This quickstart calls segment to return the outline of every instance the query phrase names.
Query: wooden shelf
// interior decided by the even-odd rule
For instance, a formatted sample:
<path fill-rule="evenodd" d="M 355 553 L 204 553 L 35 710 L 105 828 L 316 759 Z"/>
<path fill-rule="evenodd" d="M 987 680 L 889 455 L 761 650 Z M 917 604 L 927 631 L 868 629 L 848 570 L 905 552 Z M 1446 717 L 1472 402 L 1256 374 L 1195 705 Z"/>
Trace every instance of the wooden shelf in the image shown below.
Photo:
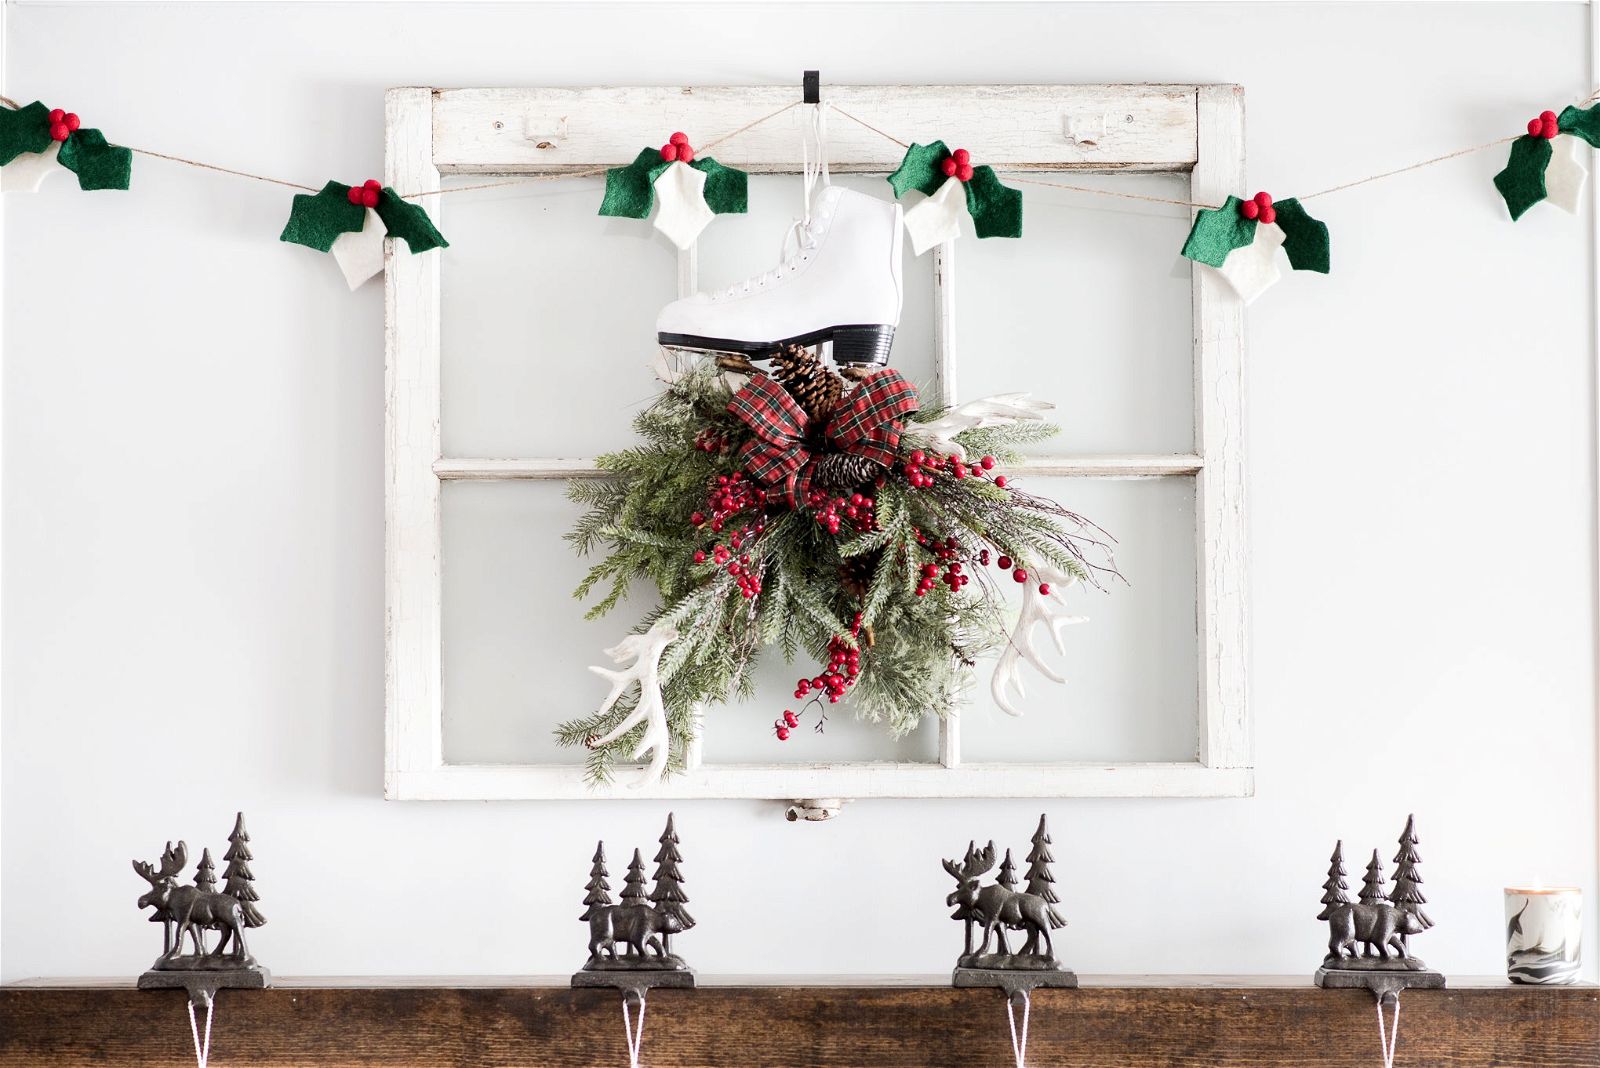
<path fill-rule="evenodd" d="M 212 1055 L 219 1066 L 363 1068 L 382 1065 L 578 1068 L 627 1064 L 617 992 L 567 989 L 564 978 L 283 979 L 267 991 L 223 991 L 218 995 Z M 707 978 L 697 991 L 655 990 L 649 998 L 642 1059 L 653 1068 L 1008 1068 L 1012 1063 L 1003 1000 L 997 991 L 949 989 L 947 977 L 752 978 Z M 1363 991 L 1318 991 L 1304 977 L 1086 977 L 1080 990 L 1040 990 L 1033 997 L 1029 1062 L 1052 1068 L 1365 1068 L 1380 1062 L 1373 999 Z M 1593 1068 L 1600 1063 L 1600 990 L 1592 985 L 1539 988 L 1486 980 L 1452 980 L 1451 990 L 1405 993 L 1397 1065 L 1419 1068 Z M 172 1066 L 195 1064 L 181 992 L 137 992 L 130 981 L 49 980 L 0 987 L 0 1067 Z"/>

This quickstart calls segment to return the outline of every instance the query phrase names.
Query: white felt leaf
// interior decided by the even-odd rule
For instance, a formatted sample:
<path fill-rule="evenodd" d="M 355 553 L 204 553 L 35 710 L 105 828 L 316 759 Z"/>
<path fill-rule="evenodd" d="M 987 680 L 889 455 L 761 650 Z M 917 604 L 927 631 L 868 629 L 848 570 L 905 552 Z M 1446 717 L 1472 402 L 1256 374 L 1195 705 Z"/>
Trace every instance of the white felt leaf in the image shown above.
<path fill-rule="evenodd" d="M 383 270 L 386 232 L 383 222 L 374 209 L 366 208 L 362 230 L 343 233 L 336 238 L 330 250 L 343 273 L 349 289 L 354 290 Z"/>
<path fill-rule="evenodd" d="M 1554 139 L 1552 146 L 1552 156 L 1545 173 L 1545 181 L 1548 202 L 1576 215 L 1588 173 L 1584 160 L 1588 152 L 1588 145 L 1578 137 L 1570 135 L 1561 135 Z"/>
<path fill-rule="evenodd" d="M 1228 255 L 1218 273 L 1224 277 L 1247 306 L 1281 278 L 1281 269 L 1278 262 L 1278 252 L 1285 240 L 1285 233 L 1275 224 L 1257 224 L 1255 237 L 1251 244 L 1234 250 Z"/>
<path fill-rule="evenodd" d="M 912 242 L 914 253 L 919 255 L 936 246 L 959 237 L 961 217 L 967 213 L 964 183 L 951 176 L 935 192 L 904 214 L 904 226 Z"/>
<path fill-rule="evenodd" d="M 44 178 L 61 169 L 57 159 L 61 142 L 52 142 L 49 148 L 40 153 L 23 153 L 0 168 L 0 192 L 37 192 Z"/>
<path fill-rule="evenodd" d="M 665 235 L 680 249 L 688 249 L 715 216 L 705 200 L 704 191 L 707 175 L 680 161 L 675 161 L 660 174 L 653 185 L 658 203 L 654 226 Z"/>

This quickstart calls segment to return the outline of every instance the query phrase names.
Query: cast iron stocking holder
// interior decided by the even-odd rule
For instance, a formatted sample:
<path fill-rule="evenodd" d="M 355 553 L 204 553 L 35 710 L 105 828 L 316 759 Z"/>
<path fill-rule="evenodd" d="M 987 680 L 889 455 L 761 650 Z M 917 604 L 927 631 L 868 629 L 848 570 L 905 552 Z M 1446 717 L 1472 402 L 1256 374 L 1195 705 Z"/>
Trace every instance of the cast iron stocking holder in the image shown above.
<path fill-rule="evenodd" d="M 138 909 L 153 908 L 149 921 L 163 924 L 163 952 L 139 979 L 136 986 L 142 990 L 183 989 L 187 994 L 187 1010 L 199 1068 L 207 1068 L 216 993 L 221 989 L 264 989 L 271 984 L 270 972 L 256 961 L 247 948 L 244 931 L 265 925 L 266 919 L 254 903 L 259 900 L 250 866 L 249 837 L 241 811 L 228 840 L 223 873 L 224 890 L 216 890 L 217 876 L 209 848 L 203 851 L 191 885 L 179 885 L 178 879 L 189 858 L 186 843 L 180 840 L 175 848 L 169 840 L 158 865 L 134 859 L 133 868 L 151 887 L 138 901 Z M 207 949 L 204 938 L 209 931 L 221 933 L 215 948 Z M 204 1008 L 206 1017 L 203 1040 L 196 1017 L 196 1007 Z M 194 952 L 182 953 L 186 936 Z"/>
<path fill-rule="evenodd" d="M 957 881 L 957 887 L 946 899 L 955 910 L 950 918 L 965 921 L 965 946 L 953 972 L 952 985 L 957 988 L 998 988 L 1006 997 L 1012 1047 L 1017 1068 L 1025 1068 L 1031 990 L 1038 988 L 1077 988 L 1077 976 L 1056 961 L 1050 932 L 1067 924 L 1054 907 L 1058 900 L 1053 889 L 1051 841 L 1043 813 L 1027 854 L 1026 890 L 1019 891 L 1011 851 L 1007 850 L 994 882 L 982 887 L 979 879 L 996 865 L 996 848 L 992 840 L 981 850 L 971 841 L 963 861 L 943 860 L 944 869 Z M 1006 941 L 1006 930 L 1027 932 L 1022 946 L 1013 954 Z M 982 943 L 974 948 L 974 936 L 981 929 Z M 998 952 L 989 952 L 991 941 L 998 939 Z M 1020 1007 L 1022 1019 L 1019 1029 L 1016 1017 Z"/>
<path fill-rule="evenodd" d="M 1325 906 L 1317 918 L 1328 922 L 1330 934 L 1327 955 L 1313 977 L 1316 986 L 1328 989 L 1366 989 L 1372 993 L 1377 1004 L 1380 1042 L 1384 1068 L 1393 1068 L 1398 1038 L 1400 995 L 1406 989 L 1444 989 L 1445 977 L 1410 954 L 1409 938 L 1434 926 L 1422 908 L 1426 900 L 1420 889 L 1422 880 L 1416 869 L 1420 863 L 1413 815 L 1408 817 L 1394 861 L 1396 865 L 1393 888 L 1385 890 L 1386 880 L 1378 851 L 1373 849 L 1357 903 L 1349 901 L 1341 840 L 1335 844 L 1321 902 Z M 1384 1007 L 1392 1007 L 1392 1019 L 1386 1027 Z"/>
<path fill-rule="evenodd" d="M 695 973 L 670 947 L 671 936 L 694 927 L 695 921 L 683 906 L 686 902 L 673 814 L 669 813 L 664 831 L 660 837 L 652 888 L 646 894 L 643 857 L 635 848 L 618 904 L 611 900 L 603 841 L 598 843 L 586 888 L 585 911 L 578 919 L 590 925 L 589 957 L 583 968 L 572 976 L 573 988 L 611 988 L 620 989 L 630 1067 L 638 1068 L 648 990 L 655 987 L 694 989 Z"/>

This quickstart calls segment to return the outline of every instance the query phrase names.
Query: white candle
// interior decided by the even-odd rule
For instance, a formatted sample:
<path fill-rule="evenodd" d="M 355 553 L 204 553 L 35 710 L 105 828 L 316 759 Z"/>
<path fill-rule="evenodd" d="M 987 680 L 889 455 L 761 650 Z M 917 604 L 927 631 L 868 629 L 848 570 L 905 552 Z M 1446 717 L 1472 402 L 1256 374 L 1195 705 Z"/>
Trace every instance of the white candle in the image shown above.
<path fill-rule="evenodd" d="M 1507 929 L 1507 976 L 1513 982 L 1535 984 L 1564 984 L 1577 982 L 1581 965 L 1582 891 L 1572 887 L 1531 887 L 1504 889 Z"/>

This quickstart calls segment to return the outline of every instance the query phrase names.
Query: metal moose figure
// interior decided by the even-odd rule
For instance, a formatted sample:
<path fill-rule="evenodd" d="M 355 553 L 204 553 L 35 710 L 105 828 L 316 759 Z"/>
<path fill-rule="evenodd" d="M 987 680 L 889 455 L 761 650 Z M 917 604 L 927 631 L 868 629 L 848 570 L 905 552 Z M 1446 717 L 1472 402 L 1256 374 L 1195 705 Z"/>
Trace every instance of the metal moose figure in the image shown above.
<path fill-rule="evenodd" d="M 1414 817 L 1409 817 L 1400 837 L 1393 886 L 1389 889 L 1377 849 L 1372 852 L 1357 902 L 1350 901 L 1341 841 L 1335 844 L 1322 898 L 1323 909 L 1317 917 L 1329 924 L 1328 952 L 1314 978 L 1318 987 L 1368 988 L 1381 998 L 1386 991 L 1398 991 L 1408 987 L 1443 988 L 1444 977 L 1410 954 L 1409 939 L 1434 925 L 1422 908 L 1427 899 L 1422 895 Z"/>
<path fill-rule="evenodd" d="M 586 889 L 585 910 L 578 919 L 589 924 L 589 957 L 582 970 L 573 976 L 573 986 L 609 986 L 640 991 L 649 986 L 693 987 L 695 974 L 671 948 L 671 937 L 695 926 L 695 921 L 684 906 L 688 900 L 679 866 L 682 862 L 673 814 L 669 814 L 656 854 L 652 888 L 646 892 L 645 865 L 640 851 L 635 848 L 618 904 L 611 900 L 603 841 L 598 844 Z"/>
<path fill-rule="evenodd" d="M 981 886 L 981 877 L 996 867 L 997 851 L 992 840 L 980 850 L 973 841 L 961 863 L 947 859 L 941 863 L 958 884 L 946 899 L 955 909 L 951 917 L 965 922 L 965 945 L 954 974 L 956 986 L 1001 986 L 1009 990 L 1043 986 L 1077 986 L 1073 972 L 1063 969 L 1055 957 L 1051 932 L 1067 923 L 1058 913 L 1050 866 L 1053 861 L 1045 818 L 1042 814 L 1027 859 L 1026 890 L 1016 890 L 1017 878 L 1009 849 L 993 883 Z M 1014 953 L 1007 942 L 1007 930 L 1025 932 L 1023 943 Z M 982 942 L 974 948 L 974 933 L 981 926 Z M 990 952 L 995 942 L 999 951 Z"/>
<path fill-rule="evenodd" d="M 139 909 L 154 908 L 152 921 L 164 924 L 163 952 L 138 982 L 143 989 L 181 987 L 212 990 L 222 987 L 265 987 L 270 977 L 249 952 L 244 930 L 264 925 L 266 920 L 254 903 L 258 900 L 250 865 L 249 837 L 240 812 L 225 855 L 224 890 L 216 890 L 216 874 L 209 849 L 204 851 L 191 886 L 177 881 L 188 861 L 188 846 L 181 840 L 175 848 L 169 840 L 158 865 L 135 859 L 132 867 L 150 886 L 137 902 Z M 221 932 L 215 949 L 206 949 L 205 932 Z M 192 952 L 183 954 L 186 937 Z"/>

